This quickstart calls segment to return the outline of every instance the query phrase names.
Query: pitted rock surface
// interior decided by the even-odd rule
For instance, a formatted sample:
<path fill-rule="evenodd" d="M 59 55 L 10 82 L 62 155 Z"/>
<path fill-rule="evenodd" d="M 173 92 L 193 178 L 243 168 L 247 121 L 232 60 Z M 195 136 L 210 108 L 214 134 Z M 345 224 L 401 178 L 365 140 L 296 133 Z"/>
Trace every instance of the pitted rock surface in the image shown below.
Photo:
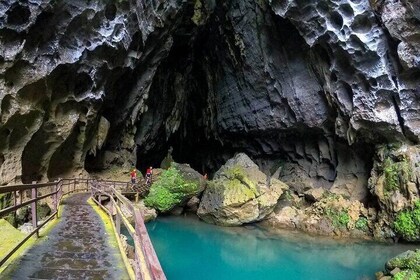
<path fill-rule="evenodd" d="M 135 165 L 142 170 L 151 165 L 158 166 L 172 146 L 174 161 L 187 163 L 202 173 L 213 173 L 237 152 L 245 152 L 267 173 L 274 174 L 298 192 L 320 186 L 362 201 L 368 199 L 367 188 L 376 145 L 399 141 L 414 144 L 419 143 L 420 129 L 419 6 L 418 1 L 321 0 L 313 1 L 281 0 L 261 0 L 115 1 L 49 0 L 19 1 L 5 0 L 0 6 L 0 185 L 22 180 L 27 182 L 51 179 L 77 172 L 103 170 L 114 166 L 126 170 Z"/>
<path fill-rule="evenodd" d="M 90 194 L 76 194 L 65 199 L 63 213 L 58 223 L 51 231 L 51 232 L 26 252 L 24 256 L 20 259 L 15 271 L 6 272 L 6 276 L 12 279 L 129 279 L 128 275 L 116 243 L 115 237 L 108 236 L 101 219 L 91 206 L 86 203 Z"/>

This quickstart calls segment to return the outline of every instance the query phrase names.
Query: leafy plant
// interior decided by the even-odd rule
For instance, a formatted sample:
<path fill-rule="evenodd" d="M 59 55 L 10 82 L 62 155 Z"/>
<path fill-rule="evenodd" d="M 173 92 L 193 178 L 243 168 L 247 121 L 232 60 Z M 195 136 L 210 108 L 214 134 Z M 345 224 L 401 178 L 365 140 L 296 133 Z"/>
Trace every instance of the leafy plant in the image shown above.
<path fill-rule="evenodd" d="M 395 280 L 401 280 L 405 279 L 406 274 L 407 276 L 407 271 L 401 271 L 397 273 L 397 275 L 396 273 L 392 279 Z"/>
<path fill-rule="evenodd" d="M 368 227 L 368 219 L 364 217 L 361 217 L 356 221 L 355 226 L 356 228 L 363 231 L 367 231 Z"/>
<path fill-rule="evenodd" d="M 4 194 L 0 194 L 0 210 L 8 207 L 12 205 L 11 200 L 12 202 L 12 197 L 11 193 L 6 193 Z"/>
<path fill-rule="evenodd" d="M 158 179 L 152 186 L 148 195 L 145 199 L 144 202 L 146 206 L 154 208 L 162 212 L 165 212 L 170 210 L 185 199 L 194 195 L 198 190 L 198 183 L 186 181 L 178 170 L 171 166 L 168 170 L 163 171 Z"/>
<path fill-rule="evenodd" d="M 405 239 L 410 240 L 414 239 L 418 239 L 420 235 L 420 199 L 414 203 L 414 209 L 410 210 L 410 209 L 405 210 L 398 213 L 394 223 L 394 227 L 397 232 Z"/>
<path fill-rule="evenodd" d="M 346 209 L 338 210 L 330 208 L 327 208 L 323 210 L 326 215 L 332 222 L 335 227 L 346 227 L 350 220 L 350 217 L 347 210 Z"/>
<path fill-rule="evenodd" d="M 403 257 L 398 257 L 391 260 L 389 264 L 393 268 L 397 267 L 401 269 L 402 270 L 410 271 L 411 272 L 416 273 L 416 275 L 420 274 L 420 250 L 416 250 L 413 254 L 407 255 Z"/>
<path fill-rule="evenodd" d="M 384 183 L 385 190 L 385 194 L 391 193 L 399 189 L 400 185 L 407 183 L 410 179 L 411 173 L 411 168 L 409 162 L 404 158 L 399 162 L 395 162 L 388 156 L 384 161 L 383 167 L 383 171 L 385 176 L 385 185 Z"/>

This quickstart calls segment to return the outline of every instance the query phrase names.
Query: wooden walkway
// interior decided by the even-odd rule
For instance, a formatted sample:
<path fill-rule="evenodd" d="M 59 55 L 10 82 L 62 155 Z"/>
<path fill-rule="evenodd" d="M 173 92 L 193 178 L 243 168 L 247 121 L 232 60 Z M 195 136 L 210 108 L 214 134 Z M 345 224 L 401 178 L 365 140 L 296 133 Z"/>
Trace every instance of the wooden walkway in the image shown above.
<path fill-rule="evenodd" d="M 90 205 L 86 202 L 90 196 L 89 193 L 79 193 L 70 196 L 63 201 L 64 209 L 63 214 L 58 223 L 47 236 L 43 237 L 41 241 L 31 248 L 21 259 L 18 264 L 14 265 L 16 270 L 6 271 L 5 279 L 130 279 L 125 267 L 118 248 L 117 242 L 113 234 L 108 234 L 105 229 L 104 222 Z"/>

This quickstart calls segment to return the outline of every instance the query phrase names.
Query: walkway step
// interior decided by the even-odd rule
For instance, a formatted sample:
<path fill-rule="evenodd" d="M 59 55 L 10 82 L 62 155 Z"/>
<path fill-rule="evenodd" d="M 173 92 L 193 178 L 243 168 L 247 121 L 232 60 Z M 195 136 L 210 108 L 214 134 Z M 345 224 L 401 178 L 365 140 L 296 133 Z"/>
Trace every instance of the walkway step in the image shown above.
<path fill-rule="evenodd" d="M 107 233 L 103 222 L 93 208 L 87 204 L 89 194 L 83 193 L 73 195 L 67 198 L 64 202 L 64 208 L 62 216 L 57 224 L 46 237 L 41 238 L 39 242 L 26 252 L 24 257 L 19 260 L 15 270 L 4 272 L 11 277 L 5 279 L 129 279 L 114 236 Z"/>

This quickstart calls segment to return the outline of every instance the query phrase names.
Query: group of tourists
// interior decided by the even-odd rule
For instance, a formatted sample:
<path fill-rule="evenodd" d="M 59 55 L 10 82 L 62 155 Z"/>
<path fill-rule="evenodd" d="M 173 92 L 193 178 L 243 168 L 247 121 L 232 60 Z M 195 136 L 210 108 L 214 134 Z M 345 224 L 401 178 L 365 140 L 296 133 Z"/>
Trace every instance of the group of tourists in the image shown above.
<path fill-rule="evenodd" d="M 150 185 L 152 181 L 153 168 L 151 165 L 148 169 L 147 167 L 145 178 L 146 178 L 146 185 Z M 135 168 L 134 167 L 130 174 L 132 184 L 136 184 L 137 182 L 137 169 Z"/>
<path fill-rule="evenodd" d="M 153 167 L 151 165 L 148 169 L 147 167 L 145 178 L 146 178 L 145 184 L 146 183 L 147 186 L 150 186 L 152 182 Z M 130 174 L 131 182 L 133 185 L 137 184 L 137 169 L 135 168 L 133 168 Z M 203 177 L 206 181 L 208 178 L 208 176 L 206 172 L 203 176 Z"/>

